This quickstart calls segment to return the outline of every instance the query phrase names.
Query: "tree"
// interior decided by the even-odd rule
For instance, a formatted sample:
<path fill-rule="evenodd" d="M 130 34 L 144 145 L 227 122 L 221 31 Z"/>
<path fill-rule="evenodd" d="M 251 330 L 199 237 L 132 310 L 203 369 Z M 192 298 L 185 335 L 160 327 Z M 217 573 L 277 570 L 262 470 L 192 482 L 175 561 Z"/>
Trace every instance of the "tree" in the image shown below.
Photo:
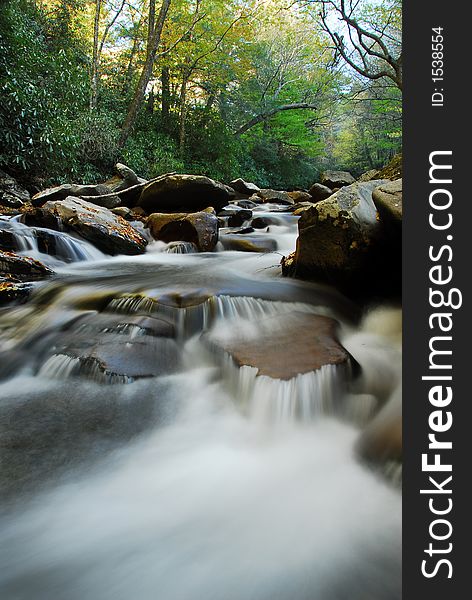
<path fill-rule="evenodd" d="M 172 0 L 163 0 L 156 21 L 156 0 L 150 0 L 149 4 L 148 23 L 148 35 L 145 61 L 133 97 L 131 101 L 123 124 L 119 141 L 119 146 L 123 147 L 127 140 L 135 123 L 138 113 L 142 106 L 145 97 L 146 89 L 150 81 L 159 46 L 164 25 L 170 6 Z"/>
<path fill-rule="evenodd" d="M 309 3 L 321 5 L 320 16 L 324 30 L 330 37 L 336 51 L 351 68 L 360 75 L 370 80 L 378 80 L 382 78 L 389 78 L 401 91 L 402 87 L 402 54 L 398 23 L 399 5 L 398 0 L 393 0 L 390 7 L 383 6 L 370 11 L 372 20 L 369 24 L 363 24 L 362 15 L 356 16 L 360 4 L 359 0 L 309 0 Z M 336 30 L 329 18 L 330 14 L 336 15 L 342 26 L 342 31 Z M 375 18 L 382 15 L 381 21 Z"/>
<path fill-rule="evenodd" d="M 103 4 L 103 0 L 95 0 L 94 28 L 93 37 L 93 48 L 91 70 L 90 99 L 90 109 L 93 110 L 97 108 L 100 70 L 100 61 L 103 49 L 107 39 L 110 29 L 113 27 L 124 8 L 126 0 L 121 0 L 117 6 L 111 8 L 112 15 L 109 21 L 104 28 L 103 33 L 100 40 L 100 23 Z"/>
<path fill-rule="evenodd" d="M 254 71 L 247 87 L 241 88 L 245 106 L 234 133 L 239 136 L 261 123 L 266 123 L 276 115 L 290 111 L 302 111 L 306 115 L 308 111 L 312 111 L 315 118 L 325 109 L 328 99 L 332 97 L 337 76 L 330 71 L 329 65 L 331 58 L 325 51 L 325 44 L 323 39 L 313 31 L 309 24 L 298 16 L 291 15 L 281 22 L 279 18 L 273 21 L 262 32 L 255 35 L 257 47 L 253 57 Z"/>

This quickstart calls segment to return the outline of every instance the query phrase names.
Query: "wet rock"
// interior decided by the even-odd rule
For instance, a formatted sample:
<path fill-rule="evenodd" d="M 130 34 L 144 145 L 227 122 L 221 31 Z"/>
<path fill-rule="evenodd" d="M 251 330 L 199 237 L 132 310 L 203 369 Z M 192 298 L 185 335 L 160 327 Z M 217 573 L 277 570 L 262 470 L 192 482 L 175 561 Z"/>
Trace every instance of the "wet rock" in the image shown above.
<path fill-rule="evenodd" d="M 382 221 L 392 227 L 401 227 L 402 219 L 402 179 L 398 179 L 396 180 L 385 183 L 373 190 L 372 196 Z"/>
<path fill-rule="evenodd" d="M 229 217 L 233 215 L 240 215 L 244 217 L 244 220 L 249 220 L 252 216 L 252 210 L 241 208 L 232 208 L 231 206 L 219 211 L 218 216 L 221 217 Z"/>
<path fill-rule="evenodd" d="M 277 242 L 273 239 L 261 236 L 261 237 L 242 238 L 233 234 L 226 234 L 219 239 L 225 250 L 262 253 L 272 252 L 277 250 Z"/>
<path fill-rule="evenodd" d="M 208 206 L 210 207 L 205 208 L 202 212 L 208 213 L 213 215 L 216 216 L 216 211 L 214 207 Z"/>
<path fill-rule="evenodd" d="M 23 281 L 35 281 L 49 278 L 55 273 L 39 261 L 32 258 L 18 255 L 12 252 L 0 251 L 0 276 L 12 277 L 16 280 Z"/>
<path fill-rule="evenodd" d="M 132 220 L 134 219 L 134 215 L 133 211 L 129 208 L 124 206 L 120 206 L 112 209 L 111 210 L 112 213 L 125 219 L 126 220 Z"/>
<path fill-rule="evenodd" d="M 382 232 L 376 207 L 372 199 L 372 191 L 385 181 L 373 181 L 371 182 L 357 183 L 344 187 L 327 199 L 318 203 L 302 212 L 298 223 L 299 233 L 295 255 L 283 260 L 283 273 L 323 281 L 339 286 L 342 290 L 362 292 L 362 286 L 374 287 L 382 274 L 387 280 L 390 276 L 387 263 L 382 264 L 383 253 L 378 252 Z"/>
<path fill-rule="evenodd" d="M 115 166 L 115 170 L 116 174 L 110 179 L 106 181 L 104 185 L 108 188 L 109 193 L 114 193 L 119 196 L 123 204 L 129 207 L 133 207 L 137 202 L 144 186 L 148 183 L 145 179 L 138 177 L 134 171 L 122 163 L 117 163 Z"/>
<path fill-rule="evenodd" d="M 114 255 L 119 254 L 127 254 L 131 255 L 143 253 L 148 241 L 132 226 L 121 217 L 115 215 L 110 211 L 81 199 L 70 196 L 62 201 L 48 202 L 44 205 L 43 209 L 58 217 L 64 230 L 72 230 L 91 243 L 103 252 Z"/>
<path fill-rule="evenodd" d="M 324 200 L 331 196 L 333 192 L 329 187 L 320 183 L 315 183 L 309 188 L 309 193 L 311 197 L 311 202 L 316 202 Z"/>
<path fill-rule="evenodd" d="M 302 203 L 298 203 L 292 207 L 292 214 L 297 216 L 301 215 L 303 211 L 314 206 L 315 202 L 304 202 Z"/>
<path fill-rule="evenodd" d="M 314 201 L 312 197 L 309 193 L 305 191 L 297 190 L 298 191 L 294 191 L 288 192 L 288 196 L 292 199 L 293 203 L 308 202 Z"/>
<path fill-rule="evenodd" d="M 2 170 L 0 170 L 0 205 L 10 208 L 19 208 L 26 202 L 30 201 L 30 196 L 29 192 L 20 186 L 15 179 Z"/>
<path fill-rule="evenodd" d="M 174 339 L 175 331 L 173 324 L 165 320 L 151 316 L 98 314 L 89 314 L 73 322 L 58 334 L 52 337 L 48 343 L 50 350 L 48 356 L 40 362 L 39 371 L 52 377 L 59 378 L 81 375 L 105 383 L 126 383 L 137 379 L 175 372 L 179 364 L 179 351 Z"/>
<path fill-rule="evenodd" d="M 353 184 L 355 181 L 354 177 L 348 172 L 344 171 L 326 171 L 321 174 L 320 179 L 321 184 L 333 190 L 336 188 L 341 188 Z"/>
<path fill-rule="evenodd" d="M 14 303 L 22 303 L 27 300 L 31 292 L 32 288 L 31 284 L 18 281 L 14 278 L 6 278 L 0 276 L 0 306 L 2 307 Z"/>
<path fill-rule="evenodd" d="M 69 331 L 79 335 L 90 334 L 97 336 L 101 334 L 109 334 L 130 336 L 141 336 L 143 335 L 157 337 L 175 338 L 176 333 L 174 324 L 162 318 L 148 315 L 135 315 L 131 314 L 127 315 L 104 313 L 90 313 L 82 316 L 73 322 Z"/>
<path fill-rule="evenodd" d="M 265 203 L 274 203 L 285 204 L 289 205 L 294 204 L 294 201 L 286 191 L 282 191 L 270 189 L 261 189 L 256 195 Z"/>
<path fill-rule="evenodd" d="M 232 234 L 237 235 L 246 235 L 254 232 L 254 228 L 252 227 L 246 227 L 232 232 Z"/>
<path fill-rule="evenodd" d="M 145 210 L 140 207 L 134 207 L 132 210 L 132 212 L 133 216 L 147 219 L 147 214 Z"/>
<path fill-rule="evenodd" d="M 119 196 L 110 193 L 110 188 L 104 184 L 89 185 L 71 184 L 63 184 L 63 185 L 47 189 L 33 196 L 30 202 L 35 206 L 42 206 L 48 202 L 53 202 L 63 200 L 70 196 L 77 197 L 82 197 L 93 198 L 92 202 L 97 205 L 107 208 L 113 208 L 121 205 L 122 201 Z"/>
<path fill-rule="evenodd" d="M 7 192 L 2 192 L 0 189 L 0 204 L 8 209 L 20 209 L 24 204 L 22 200 L 15 196 Z"/>
<path fill-rule="evenodd" d="M 133 170 L 127 166 L 121 163 L 117 163 L 115 166 L 115 169 L 118 175 L 122 178 L 123 184 L 130 185 L 128 186 L 134 185 L 140 183 L 144 183 L 145 179 L 139 178 Z"/>
<path fill-rule="evenodd" d="M 153 213 L 148 217 L 147 225 L 154 239 L 166 242 L 181 241 L 189 242 L 193 244 L 202 252 L 208 252 L 213 250 L 218 240 L 218 219 L 214 214 L 203 211 L 195 213 Z"/>
<path fill-rule="evenodd" d="M 62 231 L 62 223 L 60 218 L 49 209 L 40 207 L 30 207 L 25 211 L 24 211 L 20 219 L 21 222 L 30 227 L 41 227 L 58 231 Z"/>
<path fill-rule="evenodd" d="M 237 192 L 243 195 L 251 196 L 261 190 L 259 187 L 253 183 L 247 182 L 240 178 L 230 181 L 230 186 Z"/>
<path fill-rule="evenodd" d="M 241 333 L 235 338 L 224 339 L 206 338 L 215 349 L 228 353 L 238 366 L 250 366 L 258 369 L 258 374 L 278 379 L 287 380 L 302 374 L 315 371 L 326 365 L 347 365 L 350 360 L 349 354 L 338 341 L 337 334 L 338 323 L 331 318 L 319 315 L 295 313 L 287 317 L 286 321 L 281 328 L 280 317 L 268 317 L 260 321 L 263 331 L 257 336 Z"/>
<path fill-rule="evenodd" d="M 251 196 L 251 199 L 247 199 L 239 200 L 232 202 L 231 204 L 242 208 L 251 210 L 256 209 L 261 202 L 261 198 L 257 196 Z M 253 201 L 255 197 L 256 201 Z"/>
<path fill-rule="evenodd" d="M 7 216 L 15 216 L 21 214 L 22 208 L 23 210 L 24 205 L 19 208 L 9 207 L 11 206 L 2 205 L 0 200 L 0 215 Z"/>
<path fill-rule="evenodd" d="M 3 506 L 17 504 L 19 498 L 25 499 L 56 484 L 62 476 L 70 477 L 72 471 L 79 472 L 83 467 L 88 473 L 96 461 L 102 460 L 106 453 L 116 449 L 150 427 L 169 420 L 176 410 L 161 395 L 159 388 L 153 394 L 144 389 L 145 381 L 138 392 L 129 388 L 125 391 L 118 385 L 107 389 L 105 393 L 99 393 L 99 388 L 88 381 L 76 379 L 72 382 L 46 382 L 39 380 L 38 385 L 34 390 L 25 391 L 19 388 L 7 402 L 1 402 L 0 409 L 0 494 Z"/>
<path fill-rule="evenodd" d="M 228 204 L 232 197 L 227 188 L 222 184 L 204 176 L 181 174 L 166 175 L 151 182 L 145 186 L 137 204 L 149 213 L 166 212 L 196 212 L 211 206 L 218 211 Z"/>
<path fill-rule="evenodd" d="M 230 202 L 234 201 L 240 197 L 241 195 L 234 190 L 231 186 L 224 184 L 222 184 L 225 189 L 228 193 Z"/>
<path fill-rule="evenodd" d="M 274 222 L 269 219 L 271 218 L 263 217 L 255 217 L 251 222 L 251 226 L 257 229 L 263 229 L 267 227 L 273 223 Z"/>
<path fill-rule="evenodd" d="M 14 234 L 10 231 L 0 228 L 0 250 L 9 251 L 14 251 L 18 250 L 17 243 Z"/>
<path fill-rule="evenodd" d="M 228 227 L 242 227 L 243 223 L 251 219 L 252 215 L 252 211 L 242 209 L 241 210 L 234 212 L 228 217 L 227 224 Z"/>

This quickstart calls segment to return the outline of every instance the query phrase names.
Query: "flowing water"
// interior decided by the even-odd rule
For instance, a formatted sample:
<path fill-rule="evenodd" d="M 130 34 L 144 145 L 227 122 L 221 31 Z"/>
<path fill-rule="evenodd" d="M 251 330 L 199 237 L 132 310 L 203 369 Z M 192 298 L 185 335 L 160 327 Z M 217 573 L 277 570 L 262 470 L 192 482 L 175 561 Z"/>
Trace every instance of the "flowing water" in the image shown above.
<path fill-rule="evenodd" d="M 268 239 L 276 250 L 262 254 L 225 250 L 222 242 L 214 253 L 197 254 L 191 244 L 153 242 L 143 256 L 109 258 L 78 238 L 46 230 L 56 243 L 41 247 L 41 228 L 29 228 L 9 219 L 0 225 L 15 236 L 18 251 L 48 263 L 58 274 L 52 281 L 38 283 L 28 303 L 0 311 L 0 484 L 3 509 L 0 514 L 0 598 L 7 600 L 288 600 L 393 600 L 401 597 L 401 498 L 397 484 L 364 465 L 355 452 L 359 433 L 378 408 L 394 395 L 400 380 L 399 311 L 384 306 L 361 316 L 359 309 L 331 288 L 280 278 L 279 257 L 295 248 L 297 218 L 269 205 L 253 215 L 270 217 L 269 228 L 240 236 L 250 240 Z M 333 365 L 282 380 L 259 374 L 254 367 L 239 367 L 220 344 L 243 336 L 248 343 L 288 332 L 292 321 L 313 315 L 333 316 L 341 323 L 341 340 L 361 369 L 360 375 Z M 222 228 L 220 237 L 237 236 L 236 229 Z"/>

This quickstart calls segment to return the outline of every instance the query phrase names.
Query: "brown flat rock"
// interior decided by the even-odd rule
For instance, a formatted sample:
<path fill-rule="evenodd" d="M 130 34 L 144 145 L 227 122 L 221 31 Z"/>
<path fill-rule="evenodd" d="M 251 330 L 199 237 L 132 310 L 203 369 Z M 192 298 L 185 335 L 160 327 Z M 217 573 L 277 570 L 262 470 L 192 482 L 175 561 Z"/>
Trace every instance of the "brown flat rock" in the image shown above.
<path fill-rule="evenodd" d="M 335 320 L 328 317 L 312 314 L 297 313 L 286 317 L 286 326 L 280 328 L 280 316 L 269 317 L 263 321 L 265 332 L 255 336 L 247 336 L 243 335 L 237 339 L 227 340 L 210 339 L 211 346 L 229 353 L 238 366 L 250 366 L 258 369 L 258 374 L 277 379 L 287 380 L 302 374 L 318 370 L 325 365 L 338 365 L 345 364 L 350 360 L 350 356 L 337 339 L 336 332 L 338 324 Z"/>

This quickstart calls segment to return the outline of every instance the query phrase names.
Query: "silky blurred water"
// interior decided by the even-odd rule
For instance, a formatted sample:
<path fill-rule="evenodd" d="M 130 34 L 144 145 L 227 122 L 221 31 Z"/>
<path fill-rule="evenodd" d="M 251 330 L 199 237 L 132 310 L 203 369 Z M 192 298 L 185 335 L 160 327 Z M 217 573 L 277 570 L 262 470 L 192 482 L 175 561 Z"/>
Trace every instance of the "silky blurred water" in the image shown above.
<path fill-rule="evenodd" d="M 224 252 L 202 255 L 188 253 L 188 246 L 169 251 L 169 245 L 155 244 L 141 257 L 92 258 L 58 267 L 58 280 L 40 285 L 28 304 L 0 313 L 1 358 L 0 407 L 0 488 L 3 508 L 0 514 L 0 598 L 8 600 L 396 600 L 401 597 L 401 496 L 397 487 L 359 461 L 355 448 L 362 427 L 375 409 L 392 395 L 400 382 L 399 310 L 373 310 L 360 324 L 356 307 L 329 288 L 278 279 L 280 255 Z M 202 342 L 201 332 L 223 339 L 264 336 L 267 316 L 288 328 L 291 314 L 324 314 L 340 319 L 342 342 L 363 369 L 350 390 L 339 384 L 337 367 L 329 367 L 285 381 L 261 377 L 250 367 L 237 368 L 228 356 L 214 351 Z M 176 339 L 164 342 L 178 348 L 179 361 L 156 376 L 105 382 L 92 372 L 77 372 L 78 359 L 55 351 L 59 339 L 66 349 L 76 334 L 123 341 L 133 354 L 137 340 L 152 343 L 139 325 L 123 325 L 131 315 L 164 318 L 175 323 Z M 294 247 L 297 220 L 290 215 L 270 215 L 276 220 L 263 235 L 272 235 L 282 253 Z M 115 331 L 113 323 L 122 316 L 124 320 Z"/>

